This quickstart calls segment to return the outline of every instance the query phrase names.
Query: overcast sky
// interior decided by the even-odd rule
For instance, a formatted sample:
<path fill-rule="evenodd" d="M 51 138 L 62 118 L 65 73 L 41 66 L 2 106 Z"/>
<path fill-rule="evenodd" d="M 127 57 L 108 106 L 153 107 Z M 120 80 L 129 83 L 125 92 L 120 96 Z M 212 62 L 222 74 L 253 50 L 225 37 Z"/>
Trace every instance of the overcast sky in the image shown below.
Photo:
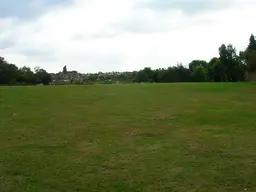
<path fill-rule="evenodd" d="M 81 72 L 131 71 L 144 68 L 148 66 L 154 68 L 167 67 L 181 62 L 186 66 L 191 60 L 198 59 L 210 60 L 213 56 L 218 56 L 218 47 L 223 43 L 231 43 L 240 51 L 247 46 L 250 34 L 256 32 L 255 20 L 256 16 L 256 0 L 0 0 L 0 55 L 18 66 L 26 65 L 32 67 L 39 66 L 50 72 L 56 72 L 61 71 L 63 66 L 67 65 L 69 70 L 77 70 Z"/>

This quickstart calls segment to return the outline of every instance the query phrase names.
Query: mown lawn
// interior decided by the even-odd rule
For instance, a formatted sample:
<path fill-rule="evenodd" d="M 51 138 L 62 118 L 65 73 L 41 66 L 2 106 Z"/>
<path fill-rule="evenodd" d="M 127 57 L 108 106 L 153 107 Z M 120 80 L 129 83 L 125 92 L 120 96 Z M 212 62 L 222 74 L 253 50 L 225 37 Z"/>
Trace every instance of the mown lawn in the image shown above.
<path fill-rule="evenodd" d="M 0 192 L 24 192 L 93 191 L 116 192 L 145 191 L 149 192 L 164 191 L 217 191 L 256 191 L 256 84 L 250 83 L 218 83 L 191 84 L 141 84 L 119 85 L 25 87 L 0 87 Z"/>

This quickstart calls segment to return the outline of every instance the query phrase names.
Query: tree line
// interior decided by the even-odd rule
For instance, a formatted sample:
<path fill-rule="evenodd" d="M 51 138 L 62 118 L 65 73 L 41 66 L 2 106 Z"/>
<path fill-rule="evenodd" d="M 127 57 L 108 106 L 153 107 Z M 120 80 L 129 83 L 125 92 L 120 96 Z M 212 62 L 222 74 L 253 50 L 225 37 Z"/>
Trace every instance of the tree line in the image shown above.
<path fill-rule="evenodd" d="M 172 82 L 228 82 L 247 81 L 250 74 L 256 73 L 256 40 L 254 35 L 250 35 L 249 43 L 245 50 L 238 53 L 232 44 L 226 45 L 224 44 L 219 47 L 219 56 L 212 58 L 209 62 L 202 60 L 194 60 L 186 67 L 181 64 L 166 68 L 156 69 L 154 70 L 149 67 L 144 68 L 143 70 L 130 72 L 95 73 L 93 74 L 81 74 L 75 71 L 71 72 L 68 72 L 66 66 L 63 69 L 63 71 L 55 74 L 50 74 L 45 70 L 38 67 L 37 66 L 33 72 L 29 67 L 26 66 L 19 68 L 13 64 L 8 63 L 4 58 L 0 57 L 0 85 L 15 85 L 19 84 L 23 85 L 28 84 L 49 84 L 53 81 L 64 79 L 67 82 L 77 82 L 77 84 L 92 83 L 98 82 L 101 83 L 132 82 L 154 82 L 158 83 L 163 82 L 163 83 Z"/>
<path fill-rule="evenodd" d="M 201 60 L 194 60 L 189 64 L 187 68 L 180 64 L 176 66 L 165 69 L 161 69 L 151 70 L 150 68 L 146 68 L 138 72 L 136 76 L 136 82 L 229 82 L 246 81 L 251 73 L 256 72 L 256 41 L 254 35 L 251 34 L 249 44 L 245 50 L 237 54 L 236 50 L 232 44 L 226 45 L 224 44 L 220 46 L 219 51 L 219 57 L 214 57 L 208 62 Z"/>
<path fill-rule="evenodd" d="M 256 73 L 256 41 L 254 35 L 250 35 L 249 43 L 246 49 L 238 54 L 236 50 L 232 44 L 226 45 L 224 44 L 220 46 L 219 51 L 219 56 L 212 58 L 209 62 L 202 60 L 194 60 L 188 64 L 188 67 L 186 67 L 181 64 L 174 66 L 153 70 L 151 68 L 147 67 L 139 71 L 119 73 L 110 73 L 104 74 L 100 73 L 96 74 L 89 74 L 89 81 L 95 82 L 93 81 L 105 82 L 107 83 L 112 81 L 129 82 L 154 82 L 158 83 L 163 82 L 163 83 L 172 82 L 228 82 L 247 81 L 250 74 Z"/>
<path fill-rule="evenodd" d="M 0 85 L 26 85 L 43 84 L 48 85 L 51 81 L 51 75 L 45 70 L 38 67 L 35 67 L 34 71 L 32 71 L 29 67 L 23 66 L 25 67 L 18 68 L 16 65 L 8 63 L 3 57 L 0 57 Z"/>

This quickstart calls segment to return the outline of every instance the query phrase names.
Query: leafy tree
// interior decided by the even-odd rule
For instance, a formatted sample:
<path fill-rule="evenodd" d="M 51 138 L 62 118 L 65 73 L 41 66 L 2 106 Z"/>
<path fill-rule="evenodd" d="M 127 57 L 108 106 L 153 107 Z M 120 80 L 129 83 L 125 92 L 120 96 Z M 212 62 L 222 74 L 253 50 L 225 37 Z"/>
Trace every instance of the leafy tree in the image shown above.
<path fill-rule="evenodd" d="M 133 71 L 131 74 L 131 82 L 136 82 L 137 75 L 137 71 Z"/>
<path fill-rule="evenodd" d="M 126 76 L 127 75 L 123 73 L 119 75 L 118 76 L 118 81 L 123 82 L 127 81 L 125 80 L 128 79 Z"/>
<path fill-rule="evenodd" d="M 252 33 L 249 40 L 250 41 L 248 47 L 248 49 L 252 50 L 256 50 L 256 42 L 255 37 Z"/>
<path fill-rule="evenodd" d="M 227 46 L 223 44 L 219 49 L 220 61 L 221 63 L 220 67 L 221 69 L 221 73 L 224 74 L 224 81 L 233 82 L 241 80 L 240 77 L 245 75 L 240 74 L 243 71 L 244 74 L 244 70 L 243 69 L 244 67 L 239 57 L 237 56 L 235 48 L 230 44 Z M 239 73 L 239 77 L 238 76 Z"/>
<path fill-rule="evenodd" d="M 178 64 L 176 68 L 175 68 L 177 73 L 179 77 L 178 79 L 177 77 L 178 82 L 189 82 L 190 80 L 190 73 L 189 69 L 185 68 L 182 64 Z"/>
<path fill-rule="evenodd" d="M 224 73 L 222 69 L 221 63 L 219 58 L 213 57 L 215 58 L 212 58 L 207 67 L 207 75 L 208 81 L 210 81 L 219 82 L 224 81 L 225 77 Z"/>
<path fill-rule="evenodd" d="M 136 82 L 140 83 L 143 82 L 148 82 L 149 80 L 148 74 L 143 70 L 139 71 L 136 78 Z"/>
<path fill-rule="evenodd" d="M 88 79 L 88 81 L 95 82 L 97 80 L 98 76 L 97 74 L 89 74 Z"/>
<path fill-rule="evenodd" d="M 245 63 L 248 71 L 251 72 L 256 72 L 256 41 L 254 35 L 251 35 L 250 37 L 249 44 L 244 52 L 240 52 L 240 56 L 241 58 Z"/>
<path fill-rule="evenodd" d="M 32 70 L 28 67 L 25 66 L 19 69 L 18 81 L 17 79 L 17 81 L 22 84 L 34 84 L 36 83 L 36 79 L 35 75 Z"/>
<path fill-rule="evenodd" d="M 196 82 L 203 82 L 207 81 L 207 74 L 206 69 L 205 67 L 201 65 L 197 65 L 193 70 L 192 75 L 192 80 Z"/>
<path fill-rule="evenodd" d="M 191 72 L 198 66 L 203 66 L 201 67 L 206 68 L 208 64 L 206 61 L 202 60 L 194 60 L 189 64 L 189 68 Z"/>
<path fill-rule="evenodd" d="M 142 70 L 147 74 L 148 80 L 148 82 L 153 82 L 154 73 L 152 69 L 149 67 L 147 67 Z"/>
<path fill-rule="evenodd" d="M 45 70 L 38 67 L 37 68 L 36 66 L 35 71 L 36 82 L 40 84 L 41 83 L 45 85 L 48 85 L 51 81 L 51 75 L 45 71 Z"/>
<path fill-rule="evenodd" d="M 17 80 L 18 73 L 18 69 L 14 64 L 10 64 L 6 62 L 4 58 L 0 57 L 0 84 L 4 85 L 5 84 L 16 84 Z"/>

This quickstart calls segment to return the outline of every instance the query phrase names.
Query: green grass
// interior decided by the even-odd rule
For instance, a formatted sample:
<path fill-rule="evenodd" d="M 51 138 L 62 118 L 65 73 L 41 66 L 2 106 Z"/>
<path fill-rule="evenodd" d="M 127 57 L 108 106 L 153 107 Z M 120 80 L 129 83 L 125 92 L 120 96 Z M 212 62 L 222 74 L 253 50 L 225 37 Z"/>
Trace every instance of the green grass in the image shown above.
<path fill-rule="evenodd" d="M 256 191 L 256 84 L 250 83 L 206 83 L 202 84 L 147 84 L 113 85 L 41 87 L 0 87 L 0 192 L 24 192 L 89 191 L 119 192 L 142 191 L 152 192 L 161 191 L 217 191 Z"/>

